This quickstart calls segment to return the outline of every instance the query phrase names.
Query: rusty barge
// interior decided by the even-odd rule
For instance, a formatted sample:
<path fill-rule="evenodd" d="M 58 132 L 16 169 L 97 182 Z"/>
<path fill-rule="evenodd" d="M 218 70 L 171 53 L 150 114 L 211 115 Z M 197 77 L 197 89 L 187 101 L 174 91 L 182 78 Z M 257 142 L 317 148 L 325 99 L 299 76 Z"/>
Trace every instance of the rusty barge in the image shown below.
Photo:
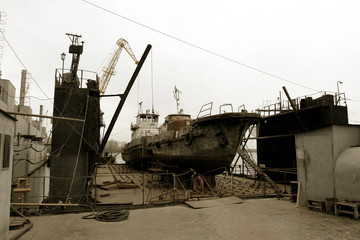
<path fill-rule="evenodd" d="M 126 163 L 142 169 L 172 169 L 172 171 L 182 171 L 190 168 L 201 174 L 216 174 L 229 168 L 236 154 L 237 149 L 249 127 L 260 121 L 260 115 L 256 113 L 249 113 L 243 109 L 241 112 L 226 112 L 221 114 L 211 115 L 212 103 L 210 103 L 210 113 L 205 116 L 192 119 L 190 115 L 184 114 L 181 111 L 176 114 L 171 114 L 166 117 L 163 125 L 157 128 L 159 115 L 148 110 L 144 113 L 140 112 L 137 116 L 136 124 L 131 124 L 132 136 L 132 140 L 123 148 L 122 157 Z"/>

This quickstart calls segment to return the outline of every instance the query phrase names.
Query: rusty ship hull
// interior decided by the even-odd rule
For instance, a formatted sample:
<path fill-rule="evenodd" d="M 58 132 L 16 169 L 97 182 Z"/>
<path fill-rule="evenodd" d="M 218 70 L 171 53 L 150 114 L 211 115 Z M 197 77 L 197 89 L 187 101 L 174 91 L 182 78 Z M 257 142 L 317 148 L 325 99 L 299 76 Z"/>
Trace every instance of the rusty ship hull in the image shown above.
<path fill-rule="evenodd" d="M 128 163 L 138 167 L 147 168 L 167 168 L 176 171 L 180 171 L 191 168 L 198 173 L 217 173 L 229 168 L 235 156 L 237 149 L 249 127 L 258 122 L 260 118 L 258 114 L 250 113 L 225 113 L 192 120 L 187 124 L 181 127 L 176 127 L 179 123 L 174 122 L 175 127 L 168 126 L 167 130 L 155 136 L 146 136 L 130 141 L 124 148 L 122 155 L 123 159 Z"/>

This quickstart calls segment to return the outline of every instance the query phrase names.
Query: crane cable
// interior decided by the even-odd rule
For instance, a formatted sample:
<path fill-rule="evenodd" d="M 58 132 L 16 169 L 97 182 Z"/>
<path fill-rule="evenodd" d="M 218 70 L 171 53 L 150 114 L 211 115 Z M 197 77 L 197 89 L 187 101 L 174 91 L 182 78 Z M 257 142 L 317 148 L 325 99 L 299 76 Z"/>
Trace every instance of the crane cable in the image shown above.
<path fill-rule="evenodd" d="M 151 86 L 152 102 L 152 112 L 154 115 L 154 97 L 153 82 L 153 52 L 151 49 Z"/>

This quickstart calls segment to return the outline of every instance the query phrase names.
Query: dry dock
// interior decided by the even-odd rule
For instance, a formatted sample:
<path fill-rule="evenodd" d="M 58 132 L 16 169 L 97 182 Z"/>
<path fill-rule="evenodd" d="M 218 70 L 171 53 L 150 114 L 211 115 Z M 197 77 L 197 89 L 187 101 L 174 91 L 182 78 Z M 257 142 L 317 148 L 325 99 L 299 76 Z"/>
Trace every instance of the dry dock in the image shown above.
<path fill-rule="evenodd" d="M 140 172 L 130 168 L 125 165 L 120 165 L 115 164 L 111 165 L 102 165 L 97 168 L 97 176 L 96 181 L 97 189 L 92 189 L 92 197 L 96 199 L 98 203 L 105 204 L 120 204 L 133 205 L 154 204 L 161 203 L 165 201 L 170 202 L 181 202 L 187 199 L 197 197 L 231 196 L 231 195 L 243 198 L 258 197 L 267 197 L 275 195 L 275 189 L 272 188 L 269 183 L 255 179 L 245 178 L 223 174 L 217 175 L 214 179 L 204 178 L 204 188 L 201 193 L 193 191 L 192 182 L 193 184 L 192 172 L 176 175 L 171 173 L 161 172 Z M 290 187 L 286 188 L 283 184 L 278 186 L 284 191 L 290 192 Z"/>
<path fill-rule="evenodd" d="M 29 217 L 34 226 L 19 239 L 38 239 L 68 240 L 95 239 L 237 239 L 359 239 L 360 233 L 360 222 L 349 218 L 349 216 L 337 216 L 309 210 L 305 207 L 297 207 L 295 203 L 288 201 L 290 197 L 280 199 L 274 198 L 256 198 L 260 197 L 267 197 L 275 195 L 274 189 L 267 183 L 254 179 L 243 178 L 227 175 L 216 175 L 215 180 L 216 184 L 211 188 L 205 188 L 203 194 L 195 193 L 192 189 L 181 184 L 173 184 L 174 175 L 170 174 L 169 185 L 166 179 L 167 175 L 162 175 L 146 172 L 138 172 L 121 165 L 116 166 L 102 166 L 98 168 L 96 184 L 99 188 L 92 190 L 92 194 L 99 201 L 98 212 L 107 208 L 115 209 L 128 208 L 131 212 L 126 220 L 119 222 L 101 222 L 94 219 L 82 219 L 88 212 L 53 215 L 56 211 L 51 211 L 47 215 Z M 204 208 L 194 209 L 182 202 L 187 199 L 203 203 L 210 199 L 216 199 L 217 204 L 203 204 Z M 9 232 L 9 239 L 22 230 L 14 230 Z M 282 192 L 290 192 L 290 187 L 280 186 Z M 223 198 L 214 198 L 214 193 Z M 231 203 L 222 200 L 231 198 Z M 165 178 L 160 182 L 158 178 Z"/>
<path fill-rule="evenodd" d="M 295 204 L 282 200 L 272 199 L 249 199 L 240 204 L 198 209 L 193 209 L 185 205 L 156 208 L 131 210 L 128 219 L 122 222 L 108 223 L 100 222 L 93 219 L 87 221 L 81 218 L 88 213 L 38 216 L 29 218 L 35 226 L 20 239 L 26 240 L 35 239 L 40 240 L 51 239 L 55 240 L 72 239 L 82 240 L 101 239 L 187 239 L 204 239 L 208 240 L 233 239 L 331 239 L 359 239 L 360 231 L 360 222 L 346 217 L 339 217 L 309 210 L 303 207 L 297 208 Z"/>

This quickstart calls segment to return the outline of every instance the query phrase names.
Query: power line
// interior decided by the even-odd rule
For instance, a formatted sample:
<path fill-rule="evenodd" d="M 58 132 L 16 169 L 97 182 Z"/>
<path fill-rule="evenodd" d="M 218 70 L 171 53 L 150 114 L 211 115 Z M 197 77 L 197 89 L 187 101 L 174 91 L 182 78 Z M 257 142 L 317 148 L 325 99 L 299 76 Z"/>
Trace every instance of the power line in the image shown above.
<path fill-rule="evenodd" d="M 15 56 L 17 58 L 20 63 L 28 73 L 31 79 L 33 80 L 40 90 L 47 98 L 51 103 L 52 104 L 53 104 L 52 100 L 49 97 L 42 89 L 40 86 L 30 73 L 25 65 L 19 57 L 16 52 L 7 39 L 3 33 L 3 32 L 0 31 L 7 44 L 11 49 Z"/>
<path fill-rule="evenodd" d="M 29 98 L 27 99 L 34 98 L 41 101 L 49 101 L 47 100 L 51 99 L 53 100 L 55 98 L 50 98 L 48 99 L 44 98 L 39 98 L 35 96 L 29 95 L 31 96 L 26 96 L 23 98 Z M 11 98 L 18 99 L 22 97 L 19 96 L 6 95 Z"/>
<path fill-rule="evenodd" d="M 203 51 L 226 60 L 242 66 L 253 70 L 272 77 L 304 88 L 317 92 L 318 90 L 314 89 L 298 83 L 289 80 L 278 76 L 259 69 L 230 58 L 212 51 L 199 46 L 166 33 L 136 21 L 105 8 L 90 2 L 86 0 L 80 0 L 86 3 L 116 16 L 143 27 L 160 34 L 172 39 Z"/>
<path fill-rule="evenodd" d="M 360 100 L 354 99 L 352 99 L 346 98 L 346 101 L 349 101 L 360 102 Z"/>
<path fill-rule="evenodd" d="M 34 81 L 38 87 L 43 93 L 51 103 L 54 107 L 60 114 L 61 117 L 63 112 L 65 108 L 65 106 L 61 112 L 57 107 L 56 107 L 51 99 L 42 89 L 37 82 L 32 76 L 27 69 L 25 65 L 21 60 L 14 49 L 10 44 L 4 34 L 1 32 L 6 42 L 13 52 L 15 56 L 28 73 L 29 75 Z M 89 146 L 97 153 L 98 153 L 97 149 L 96 149 L 89 143 L 84 139 L 82 134 L 77 131 L 74 126 L 67 122 L 68 125 L 79 135 L 84 141 Z M 68 101 L 69 101 L 72 91 L 71 91 Z M 67 106 L 67 103 L 66 104 Z M 70 134 L 69 135 L 70 137 Z"/>

